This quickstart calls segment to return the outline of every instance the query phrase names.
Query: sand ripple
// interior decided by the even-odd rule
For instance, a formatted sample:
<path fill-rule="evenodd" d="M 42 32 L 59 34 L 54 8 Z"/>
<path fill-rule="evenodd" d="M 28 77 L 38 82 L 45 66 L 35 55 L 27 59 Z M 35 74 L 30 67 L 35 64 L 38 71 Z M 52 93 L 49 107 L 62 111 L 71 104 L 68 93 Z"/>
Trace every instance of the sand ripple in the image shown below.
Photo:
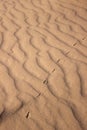
<path fill-rule="evenodd" d="M 87 4 L 86 0 L 72 0 L 68 2 L 67 0 L 1 0 L 0 3 L 0 130 L 64 130 L 87 130 L 87 16 Z"/>

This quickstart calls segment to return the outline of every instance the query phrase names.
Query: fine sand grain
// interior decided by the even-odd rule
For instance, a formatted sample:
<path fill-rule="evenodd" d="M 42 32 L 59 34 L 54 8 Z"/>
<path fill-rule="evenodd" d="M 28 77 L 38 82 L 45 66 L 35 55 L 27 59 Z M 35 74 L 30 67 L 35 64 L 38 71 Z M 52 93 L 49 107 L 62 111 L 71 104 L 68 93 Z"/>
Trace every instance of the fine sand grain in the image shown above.
<path fill-rule="evenodd" d="M 87 130 L 87 0 L 0 0 L 0 130 Z"/>

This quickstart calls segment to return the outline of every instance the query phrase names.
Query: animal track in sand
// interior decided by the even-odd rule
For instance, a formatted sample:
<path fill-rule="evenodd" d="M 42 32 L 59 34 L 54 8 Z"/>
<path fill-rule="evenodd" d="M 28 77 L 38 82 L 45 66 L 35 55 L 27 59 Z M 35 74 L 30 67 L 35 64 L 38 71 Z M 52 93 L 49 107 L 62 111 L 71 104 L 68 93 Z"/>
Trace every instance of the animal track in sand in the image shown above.
<path fill-rule="evenodd" d="M 86 111 L 87 105 L 87 45 L 86 41 L 87 33 L 87 17 L 86 19 L 87 11 L 87 2 L 79 0 L 78 1 L 56 0 L 15 0 L 9 1 L 1 0 L 0 5 L 0 122 L 1 124 L 0 129 L 3 130 L 11 130 L 9 129 L 15 130 L 19 129 L 24 130 L 58 130 L 87 130 L 87 115 L 86 117 L 87 109 Z M 25 118 L 30 120 L 24 120 L 23 114 Z M 26 109 L 26 115 L 25 112 L 25 108 Z M 11 124 L 13 125 L 11 128 Z"/>

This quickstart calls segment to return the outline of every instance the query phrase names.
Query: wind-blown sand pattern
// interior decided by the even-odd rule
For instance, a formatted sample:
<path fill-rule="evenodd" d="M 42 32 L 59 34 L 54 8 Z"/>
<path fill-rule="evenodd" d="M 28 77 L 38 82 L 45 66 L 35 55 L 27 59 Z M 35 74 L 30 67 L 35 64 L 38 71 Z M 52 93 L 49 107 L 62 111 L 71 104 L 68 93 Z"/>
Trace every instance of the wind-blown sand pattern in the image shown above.
<path fill-rule="evenodd" d="M 0 130 L 87 130 L 87 1 L 85 0 L 28 0 L 0 0 Z"/>

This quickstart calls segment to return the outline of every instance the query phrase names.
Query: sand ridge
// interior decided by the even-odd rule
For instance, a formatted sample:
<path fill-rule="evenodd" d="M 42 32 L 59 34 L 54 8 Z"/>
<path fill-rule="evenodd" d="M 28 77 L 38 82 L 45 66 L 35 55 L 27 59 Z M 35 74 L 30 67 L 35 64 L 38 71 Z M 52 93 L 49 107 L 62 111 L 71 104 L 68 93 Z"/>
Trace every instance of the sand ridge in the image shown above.
<path fill-rule="evenodd" d="M 57 130 L 87 130 L 87 16 L 87 0 L 69 0 L 71 1 L 63 0 L 6 0 L 1 0 L 0 3 L 0 130 Z"/>

